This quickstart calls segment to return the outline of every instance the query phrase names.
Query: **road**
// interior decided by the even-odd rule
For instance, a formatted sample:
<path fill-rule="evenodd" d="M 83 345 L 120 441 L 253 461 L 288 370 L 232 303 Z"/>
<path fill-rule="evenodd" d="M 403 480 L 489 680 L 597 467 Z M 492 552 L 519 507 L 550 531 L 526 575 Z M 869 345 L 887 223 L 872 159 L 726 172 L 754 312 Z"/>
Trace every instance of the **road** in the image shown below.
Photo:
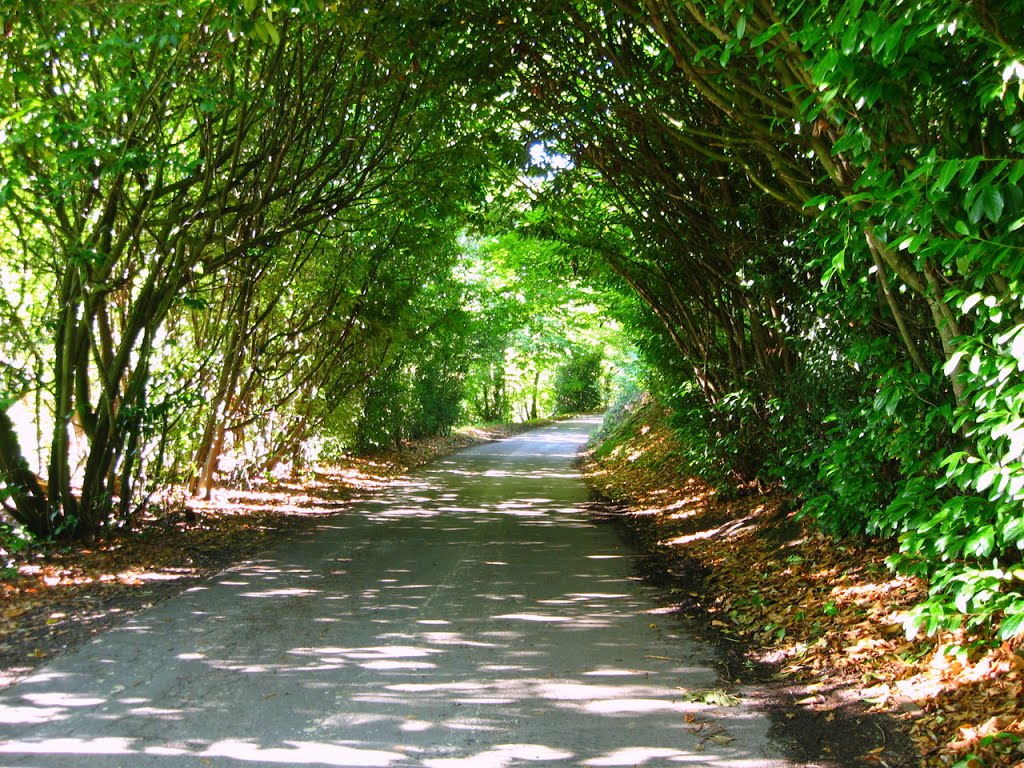
<path fill-rule="evenodd" d="M 0 695 L 0 766 L 49 768 L 255 768 L 259 766 L 424 766 L 428 768 L 504 768 L 508 766 L 706 766 L 714 768 L 782 768 L 789 765 L 767 737 L 768 721 L 745 703 L 717 708 L 702 701 L 702 692 L 720 686 L 708 649 L 685 636 L 631 571 L 631 555 L 610 527 L 587 519 L 587 488 L 572 467 L 572 457 L 598 422 L 582 418 L 458 453 L 328 520 L 309 533 L 159 605 L 52 663 Z"/>

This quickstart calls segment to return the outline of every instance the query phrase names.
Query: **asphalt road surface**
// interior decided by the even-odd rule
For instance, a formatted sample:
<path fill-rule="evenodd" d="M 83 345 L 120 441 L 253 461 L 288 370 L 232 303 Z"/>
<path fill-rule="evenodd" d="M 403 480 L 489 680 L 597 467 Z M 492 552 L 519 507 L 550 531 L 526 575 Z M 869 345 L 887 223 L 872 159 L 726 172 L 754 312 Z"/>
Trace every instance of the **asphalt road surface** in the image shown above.
<path fill-rule="evenodd" d="M 582 418 L 462 452 L 415 474 L 408 480 L 324 523 L 311 532 L 159 605 L 54 662 L 0 695 L 0 765 L 46 768 L 254 768 L 258 766 L 425 766 L 429 768 L 504 768 L 508 766 L 706 766 L 710 768 L 781 768 L 787 764 L 767 737 L 768 721 L 749 706 L 709 706 L 706 691 L 721 685 L 709 662 L 710 650 L 688 639 L 631 572 L 631 555 L 609 526 L 593 524 L 584 508 L 588 490 L 572 468 L 572 458 L 598 421 Z"/>

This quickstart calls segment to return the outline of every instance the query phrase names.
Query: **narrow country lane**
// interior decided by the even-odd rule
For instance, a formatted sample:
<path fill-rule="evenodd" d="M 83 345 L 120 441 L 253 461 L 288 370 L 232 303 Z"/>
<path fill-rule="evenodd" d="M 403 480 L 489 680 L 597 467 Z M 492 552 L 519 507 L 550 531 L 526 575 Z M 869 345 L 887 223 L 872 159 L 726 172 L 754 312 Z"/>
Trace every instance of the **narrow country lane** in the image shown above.
<path fill-rule="evenodd" d="M 583 506 L 588 493 L 571 460 L 598 421 L 583 418 L 456 454 L 319 526 L 316 530 L 150 610 L 5 691 L 0 700 L 0 766 L 100 768 L 243 768 L 263 766 L 426 766 L 430 768 L 502 768 L 506 766 L 707 766 L 711 768 L 775 768 L 789 765 L 767 739 L 768 721 L 744 705 L 721 708 L 686 699 L 687 693 L 719 685 L 706 648 L 685 638 L 631 573 L 631 557 L 610 527 L 590 523 Z"/>

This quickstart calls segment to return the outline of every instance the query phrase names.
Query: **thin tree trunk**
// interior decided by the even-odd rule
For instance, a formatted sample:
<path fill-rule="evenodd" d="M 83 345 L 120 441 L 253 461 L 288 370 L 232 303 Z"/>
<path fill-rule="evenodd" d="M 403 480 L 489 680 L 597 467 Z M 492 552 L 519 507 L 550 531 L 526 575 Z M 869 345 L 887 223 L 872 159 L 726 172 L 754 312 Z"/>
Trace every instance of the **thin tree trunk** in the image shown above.
<path fill-rule="evenodd" d="M 46 495 L 36 476 L 30 469 L 27 461 L 23 455 L 13 422 L 6 410 L 0 410 L 0 475 L 8 487 L 14 506 L 13 514 L 16 520 L 35 536 L 46 538 L 53 534 L 52 518 L 49 512 Z"/>
<path fill-rule="evenodd" d="M 223 449 L 226 424 L 228 418 L 227 407 L 230 393 L 236 389 L 243 362 L 241 352 L 242 340 L 248 330 L 248 317 L 251 298 L 251 286 L 247 284 L 242 287 L 237 307 L 240 311 L 238 319 L 233 325 L 224 354 L 225 360 L 204 428 L 199 447 L 195 455 L 195 461 L 198 471 L 189 484 L 189 491 L 193 497 L 201 496 L 208 500 L 212 492 L 214 474 Z"/>
<path fill-rule="evenodd" d="M 535 372 L 533 380 L 531 402 L 529 412 L 529 420 L 538 420 L 538 407 L 539 389 L 540 369 L 538 368 Z"/>
<path fill-rule="evenodd" d="M 51 441 L 48 482 L 49 492 L 50 518 L 56 529 L 64 522 L 71 522 L 77 518 L 78 505 L 71 488 L 70 447 L 69 428 L 73 412 L 73 361 L 74 347 L 73 338 L 78 319 L 77 314 L 79 304 L 77 294 L 78 274 L 70 268 L 61 279 L 60 300 L 61 310 L 54 337 L 54 423 Z"/>
<path fill-rule="evenodd" d="M 883 262 L 872 240 L 868 238 L 868 244 L 876 269 L 881 290 L 895 321 L 906 350 L 915 366 L 920 372 L 929 373 L 928 368 L 911 333 L 888 280 L 887 267 Z"/>

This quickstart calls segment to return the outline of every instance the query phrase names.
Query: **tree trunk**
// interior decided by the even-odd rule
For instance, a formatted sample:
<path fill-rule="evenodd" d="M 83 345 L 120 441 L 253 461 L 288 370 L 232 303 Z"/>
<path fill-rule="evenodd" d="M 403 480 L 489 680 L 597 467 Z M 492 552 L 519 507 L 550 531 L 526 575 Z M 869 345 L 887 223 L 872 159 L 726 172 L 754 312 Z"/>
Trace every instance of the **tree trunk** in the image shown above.
<path fill-rule="evenodd" d="M 70 445 L 69 429 L 74 409 L 73 387 L 74 379 L 75 338 L 78 325 L 79 291 L 79 277 L 75 269 L 69 269 L 63 276 L 59 293 L 62 310 L 57 323 L 54 338 L 54 425 L 51 440 L 48 481 L 49 491 L 50 520 L 55 532 L 64 523 L 71 523 L 77 519 L 78 503 L 71 489 Z"/>
<path fill-rule="evenodd" d="M 538 420 L 539 381 L 541 373 L 539 367 L 535 372 L 533 380 L 531 402 L 529 410 L 529 420 Z"/>
<path fill-rule="evenodd" d="M 189 482 L 189 492 L 194 497 L 210 498 L 214 482 L 214 475 L 223 449 L 230 394 L 236 390 L 243 365 L 242 344 L 249 331 L 249 319 L 255 285 L 255 278 L 248 279 L 243 276 L 237 299 L 227 320 L 231 327 L 224 353 L 224 362 L 213 398 L 209 406 L 210 410 L 195 457 L 196 474 Z"/>
<path fill-rule="evenodd" d="M 6 410 L 0 410 L 0 475 L 8 487 L 14 506 L 13 512 L 15 519 L 34 535 L 41 538 L 49 538 L 54 532 L 45 494 L 36 476 L 30 469 L 27 461 L 24 457 L 11 419 Z"/>

